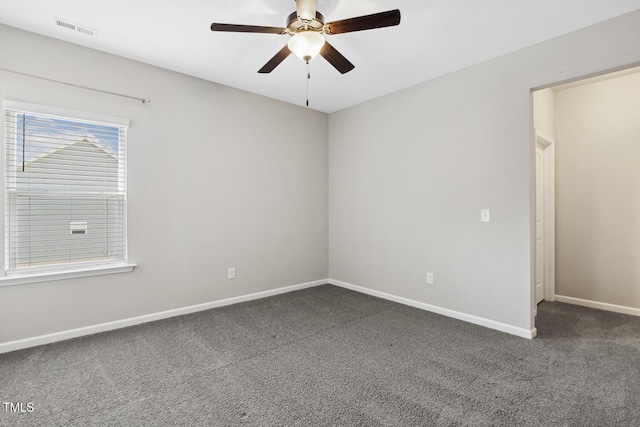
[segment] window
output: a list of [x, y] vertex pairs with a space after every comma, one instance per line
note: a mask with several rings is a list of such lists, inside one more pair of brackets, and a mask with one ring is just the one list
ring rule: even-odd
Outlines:
[[126, 211], [127, 206], [126, 147], [128, 121], [123, 119], [93, 116], [82, 113], [6, 101], [2, 104], [5, 111], [5, 275], [36, 275], [41, 273], [79, 270], [127, 264], [127, 234]]

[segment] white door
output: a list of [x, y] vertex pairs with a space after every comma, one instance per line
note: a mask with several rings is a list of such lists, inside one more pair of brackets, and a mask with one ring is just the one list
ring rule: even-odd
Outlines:
[[535, 216], [536, 225], [535, 230], [536, 242], [535, 269], [535, 285], [536, 283], [535, 294], [536, 304], [540, 302], [544, 299], [544, 274], [545, 270], [544, 259], [544, 172], [544, 148], [538, 142], [536, 145], [536, 162], [535, 166], [536, 170], [535, 179], [536, 177]]

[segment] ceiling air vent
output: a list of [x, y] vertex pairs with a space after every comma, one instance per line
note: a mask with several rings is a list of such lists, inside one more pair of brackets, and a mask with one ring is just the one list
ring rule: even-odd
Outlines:
[[79, 25], [59, 18], [54, 18], [55, 24], [56, 26], [84, 34], [90, 36], [95, 36], [98, 32], [97, 30], [84, 26]]

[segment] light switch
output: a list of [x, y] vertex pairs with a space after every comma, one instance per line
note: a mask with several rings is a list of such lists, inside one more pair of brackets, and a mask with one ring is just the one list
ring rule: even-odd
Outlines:
[[481, 209], [481, 222], [490, 222], [490, 209]]

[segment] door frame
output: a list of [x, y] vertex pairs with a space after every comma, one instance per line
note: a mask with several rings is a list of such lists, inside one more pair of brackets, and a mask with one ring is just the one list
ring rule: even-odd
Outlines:
[[[555, 142], [554, 138], [536, 129], [535, 128], [534, 151], [538, 144], [543, 148], [543, 195], [544, 249], [544, 300], [549, 301], [555, 301]], [[535, 214], [532, 219], [535, 228]], [[535, 278], [533, 281], [535, 294]], [[534, 190], [534, 199], [536, 193]]]

